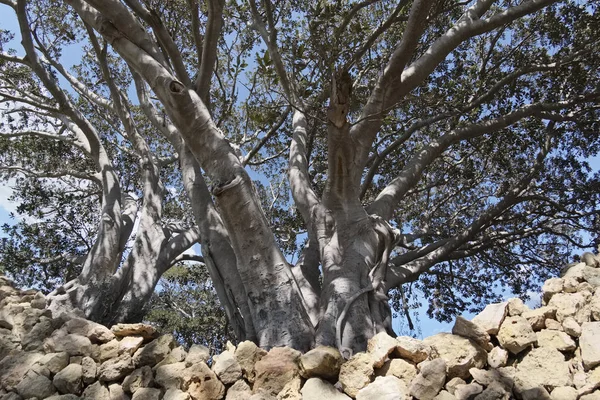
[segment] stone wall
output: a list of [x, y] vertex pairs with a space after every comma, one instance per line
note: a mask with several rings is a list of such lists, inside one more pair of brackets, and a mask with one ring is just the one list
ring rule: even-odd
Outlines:
[[566, 270], [563, 277], [550, 279], [543, 286], [543, 307], [531, 310], [518, 299], [488, 306], [471, 321], [458, 316], [452, 334], [441, 333], [421, 341], [408, 337], [393, 338], [382, 332], [369, 342], [367, 353], [358, 353], [346, 361], [335, 348], [320, 347], [303, 354], [290, 348], [259, 349], [253, 343], [227, 344], [227, 350], [211, 359], [206, 347], [195, 345], [188, 352], [178, 346], [171, 335], [159, 336], [151, 326], [140, 324], [122, 324], [108, 328], [73, 315], [54, 316], [45, 306], [45, 298], [40, 292], [17, 290], [6, 278], [0, 277], [0, 400], [39, 399], [162, 400], [246, 400], [303, 399], [308, 400], [347, 399], [368, 400], [417, 399], [458, 400], [469, 399], [484, 400], [509, 399], [600, 400], [600, 271], [593, 257], [587, 257], [588, 264], [580, 263]]

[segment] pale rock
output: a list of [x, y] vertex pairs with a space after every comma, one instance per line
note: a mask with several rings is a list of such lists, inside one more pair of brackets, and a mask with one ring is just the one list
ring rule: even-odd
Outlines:
[[169, 354], [169, 356], [173, 358], [174, 362], [180, 362], [184, 361], [187, 357], [188, 353], [187, 352], [182, 346], [178, 346], [171, 350]]
[[107, 387], [99, 381], [96, 382], [89, 386], [85, 389], [82, 395], [83, 399], [90, 400], [111, 400], [109, 391]]
[[175, 344], [175, 341], [172, 335], [169, 334], [163, 335], [144, 346], [134, 353], [133, 360], [136, 367], [140, 367], [146, 365], [152, 366], [163, 360], [168, 355]]
[[66, 322], [64, 326], [70, 334], [76, 334], [87, 337], [92, 343], [106, 343], [115, 338], [115, 334], [111, 330], [100, 324], [81, 318], [73, 318]]
[[585, 387], [587, 383], [587, 374], [583, 371], [579, 370], [575, 370], [573, 374], [573, 384], [577, 389], [581, 389]]
[[457, 400], [455, 396], [444, 390], [443, 390], [439, 392], [433, 400]]
[[255, 378], [255, 364], [268, 353], [264, 350], [259, 348], [253, 342], [249, 341], [245, 341], [238, 344], [235, 352], [235, 356], [242, 369], [243, 376], [250, 382], [254, 382]]
[[507, 317], [499, 330], [497, 338], [501, 346], [514, 354], [517, 354], [526, 348], [536, 343], [537, 339], [536, 335], [527, 319], [521, 316]]
[[[65, 394], [61, 395], [59, 394], [55, 394], [55, 395], [45, 398], [45, 400], [81, 400], [82, 398], [76, 395], [70, 394]], [[18, 400], [21, 400], [21, 397], [18, 397]], [[1, 400], [4, 400], [4, 398], [0, 397]], [[112, 400], [114, 399], [109, 399]]]
[[452, 334], [460, 336], [471, 339], [487, 351], [490, 351], [493, 347], [490, 341], [490, 335], [479, 325], [462, 317], [457, 315], [455, 323], [452, 329]]
[[549, 387], [572, 386], [572, 376], [569, 368], [569, 364], [565, 361], [564, 355], [557, 350], [549, 347], [540, 347], [532, 350], [527, 354], [517, 366], [517, 377], [526, 382], [531, 387], [544, 386]]
[[566, 333], [573, 337], [577, 338], [581, 336], [581, 327], [579, 323], [573, 318], [572, 317], [568, 317], [562, 322], [562, 326], [565, 332]]
[[87, 356], [91, 354], [92, 348], [92, 343], [87, 337], [76, 334], [64, 334], [64, 331], [60, 330], [56, 330], [52, 335], [44, 341], [44, 349], [48, 352], [67, 352], [70, 356], [80, 355]]
[[474, 397], [473, 400], [508, 400], [510, 397], [510, 393], [506, 392], [503, 388], [494, 384], [494, 385], [490, 386], [486, 388], [479, 394]]
[[556, 318], [559, 322], [563, 322], [568, 317], [573, 317], [580, 323], [585, 322], [586, 316], [584, 308], [586, 305], [585, 297], [580, 293], [559, 293], [552, 297], [548, 305], [556, 308]]
[[55, 374], [64, 368], [69, 364], [69, 357], [68, 353], [64, 352], [58, 353], [49, 353], [40, 358], [37, 362], [38, 364], [42, 365], [47, 368], [53, 374]]
[[396, 338], [397, 343], [395, 355], [398, 357], [411, 361], [416, 364], [421, 362], [427, 359], [431, 351], [431, 347], [426, 345], [421, 341], [417, 339], [407, 336], [401, 336]]
[[473, 376], [474, 381], [486, 387], [495, 385], [501, 387], [505, 392], [509, 392], [512, 390], [514, 383], [513, 377], [503, 371], [498, 369], [492, 369], [488, 370], [473, 368], [469, 371], [472, 378]]
[[430, 400], [434, 399], [445, 383], [446, 377], [446, 364], [444, 360], [439, 358], [429, 361], [422, 362], [420, 372], [413, 381], [409, 389], [409, 394], [420, 400]]
[[302, 378], [298, 375], [290, 381], [286, 383], [282, 390], [276, 396], [277, 400], [301, 400], [302, 396], [300, 391], [302, 384]]
[[115, 383], [108, 385], [109, 396], [110, 400], [130, 400], [130, 398], [124, 391], [121, 385]]
[[590, 284], [591, 286], [596, 287], [600, 287], [600, 268], [595, 268], [587, 267], [583, 269], [583, 280]]
[[459, 385], [457, 386], [454, 395], [458, 400], [469, 400], [473, 398], [478, 394], [483, 393], [483, 387], [476, 383], [469, 383], [471, 384]]
[[119, 354], [119, 347], [120, 345], [118, 340], [115, 339], [110, 341], [99, 346], [98, 354], [97, 357], [97, 361], [102, 362], [112, 358], [116, 358]]
[[591, 371], [586, 375], [585, 384], [578, 388], [578, 395], [588, 394], [600, 388], [600, 367], [596, 367], [593, 371]]
[[586, 322], [582, 324], [582, 332], [579, 341], [581, 351], [581, 355], [584, 367], [588, 370], [600, 364], [600, 322]]
[[384, 377], [377, 377], [373, 382], [357, 392], [356, 400], [404, 400], [408, 398], [406, 384], [401, 380], [393, 376], [388, 376]]
[[576, 349], [576, 345], [569, 335], [564, 332], [553, 330], [544, 329], [536, 333], [538, 345], [540, 347], [549, 347], [554, 348], [562, 352], [567, 352], [572, 351]]
[[54, 330], [52, 325], [52, 321], [48, 318], [44, 317], [40, 317], [39, 322], [34, 325], [31, 330], [24, 335], [22, 339], [21, 344], [22, 348], [27, 351], [40, 350], [42, 349], [44, 339], [51, 335]]
[[492, 368], [497, 368], [506, 366], [508, 359], [508, 351], [500, 347], [494, 347], [488, 354], [487, 359], [488, 365]]
[[[314, 377], [307, 380], [301, 390], [302, 398], [304, 400], [349, 400], [352, 399], [345, 394], [340, 392], [330, 383], [317, 377]], [[230, 400], [228, 397], [226, 400]]]
[[72, 364], [77, 364], [81, 365], [81, 364], [83, 357], [84, 356], [71, 356], [69, 360], [69, 363]]
[[97, 366], [94, 360], [90, 357], [84, 357], [81, 362], [82, 372], [82, 377], [83, 383], [87, 385], [91, 383], [96, 379], [97, 373]]
[[592, 319], [595, 321], [600, 321], [600, 290], [596, 290], [595, 294], [592, 298], [589, 305]]
[[344, 361], [338, 349], [333, 347], [323, 346], [319, 346], [300, 356], [299, 364], [301, 376], [305, 378], [318, 377], [336, 381], [339, 374], [340, 368]]
[[118, 351], [119, 354], [125, 353], [132, 355], [139, 349], [143, 342], [144, 338], [140, 336], [126, 336], [121, 339], [118, 343], [119, 344]]
[[348, 361], [341, 366], [339, 377], [339, 380], [345, 393], [354, 398], [360, 389], [361, 389], [370, 383], [374, 372], [373, 365], [374, 361], [369, 353], [357, 353], [351, 357]]
[[216, 376], [205, 363], [201, 362], [186, 368], [184, 372], [184, 382], [182, 390], [187, 391], [193, 399], [210, 400], [221, 400], [225, 393], [225, 386], [220, 382]]
[[116, 381], [122, 379], [130, 373], [135, 369], [134, 364], [132, 358], [129, 354], [122, 354], [116, 358], [105, 361], [100, 367], [98, 371], [98, 375], [100, 380], [109, 382]]
[[487, 362], [487, 352], [473, 341], [469, 339], [446, 333], [440, 333], [425, 339], [423, 343], [430, 346], [435, 349], [440, 358], [444, 359], [447, 367], [447, 375], [449, 379], [457, 376], [465, 379], [469, 377], [469, 368], [481, 368], [485, 366]]
[[549, 318], [545, 320], [545, 324], [546, 329], [560, 331], [564, 331], [562, 324], [554, 319]]
[[228, 350], [226, 350], [220, 354], [213, 357], [213, 363], [211, 368], [212, 370], [222, 382], [226, 385], [232, 384], [242, 377], [242, 371], [240, 366], [233, 353]]
[[82, 366], [78, 364], [70, 364], [63, 369], [54, 376], [53, 383], [60, 393], [65, 394], [80, 394], [83, 388], [82, 375]]
[[205, 346], [197, 344], [193, 344], [190, 348], [186, 357], [185, 360], [187, 366], [191, 366], [193, 364], [201, 362], [207, 363], [210, 357], [209, 349]]
[[507, 305], [506, 301], [501, 303], [491, 304], [486, 306], [483, 311], [478, 314], [472, 321], [473, 322], [481, 326], [488, 333], [495, 336], [498, 332], [507, 313]]
[[26, 373], [36, 362], [42, 358], [42, 354], [38, 353], [23, 352], [19, 350], [13, 350], [4, 358], [0, 362], [0, 385], [2, 386], [8, 391], [15, 389], [17, 385], [22, 380]]
[[544, 282], [542, 289], [543, 299], [546, 303], [550, 300], [552, 296], [563, 291], [564, 285], [564, 280], [561, 278], [550, 278]]
[[133, 395], [131, 400], [160, 400], [161, 398], [161, 393], [160, 389], [143, 387], [144, 388], [139, 388]]
[[44, 399], [54, 394], [56, 391], [50, 379], [42, 375], [32, 374], [27, 374], [23, 379], [16, 387], [17, 392], [25, 399], [36, 398]]
[[135, 393], [138, 389], [143, 388], [154, 387], [154, 382], [152, 370], [149, 366], [144, 366], [135, 370], [124, 379], [122, 385], [123, 390], [130, 393]]
[[529, 322], [531, 326], [534, 331], [538, 331], [545, 328], [545, 320], [550, 318], [554, 319], [556, 312], [556, 308], [548, 306], [544, 306], [539, 308], [525, 312], [521, 316]]
[[507, 312], [508, 316], [518, 316], [524, 313], [525, 312], [530, 310], [528, 306], [524, 304], [524, 302], [519, 298], [512, 298], [508, 300], [507, 301]]
[[[226, 395], [225, 400], [244, 400], [248, 398], [252, 395], [252, 391], [249, 385], [244, 379], [240, 379], [233, 384], [227, 391]], [[164, 399], [166, 400], [166, 394]], [[323, 400], [324, 398], [318, 399]]]
[[256, 377], [254, 382], [253, 393], [257, 393], [257, 391], [261, 389], [275, 396], [280, 392], [287, 383], [299, 375], [299, 367], [298, 365], [301, 354], [299, 351], [286, 347], [275, 347], [268, 352], [262, 359], [255, 364]]
[[[172, 389], [167, 390], [164, 395], [163, 400], [191, 400], [191, 399], [190, 395], [178, 389], [176, 389], [172, 388]], [[237, 399], [235, 398], [231, 399], [227, 396], [226, 400], [242, 400], [245, 398], [241, 398]], [[249, 393], [248, 396], [249, 398]]]
[[374, 361], [374, 368], [380, 368], [388, 358], [391, 353], [395, 351], [398, 343], [396, 339], [391, 337], [385, 332], [379, 332], [368, 341], [367, 348], [367, 352], [370, 353]]
[[[0, 400], [23, 400], [23, 398], [21, 396], [14, 392], [10, 392], [0, 397]], [[51, 397], [55, 397], [57, 396], [53, 396]]]
[[575, 388], [567, 386], [555, 387], [550, 394], [552, 400], [577, 400], [578, 396], [578, 392]]
[[564, 286], [563, 288], [564, 292], [569, 293], [573, 293], [577, 292], [578, 287], [580, 283], [578, 279], [574, 277], [569, 277], [565, 279], [564, 280]]
[[589, 302], [589, 298], [593, 295], [595, 289], [594, 286], [587, 282], [582, 282], [578, 284], [577, 288], [577, 292], [581, 292], [584, 296]]
[[545, 387], [529, 380], [521, 376], [517, 376], [515, 380], [515, 392], [519, 395], [522, 400], [552, 400], [548, 392]]
[[150, 325], [146, 324], [138, 323], [132, 324], [118, 324], [111, 327], [111, 331], [118, 337], [135, 336], [140, 336], [146, 339], [153, 339], [157, 337], [158, 333], [156, 329]]
[[41, 309], [45, 309], [46, 305], [46, 298], [42, 292], [37, 292], [34, 297], [31, 301], [31, 307], [34, 308]]
[[454, 395], [455, 392], [458, 385], [465, 385], [466, 381], [461, 378], [457, 377], [451, 379], [446, 383], [445, 388], [450, 394]]
[[572, 277], [576, 278], [580, 282], [584, 280], [583, 273], [583, 272], [586, 267], [585, 263], [576, 263], [578, 264], [568, 266], [561, 271], [561, 276], [564, 280], [565, 279]]
[[161, 366], [156, 369], [155, 382], [165, 389], [183, 389], [184, 375], [186, 368], [186, 362], [180, 362]]
[[411, 381], [416, 377], [417, 373], [417, 369], [415, 365], [405, 360], [401, 359], [391, 359], [386, 362], [381, 368], [375, 371], [375, 376], [394, 376], [400, 379], [405, 383], [407, 387], [409, 386]]
[[600, 392], [594, 392], [596, 393], [588, 394], [581, 396], [579, 400], [600, 400]]

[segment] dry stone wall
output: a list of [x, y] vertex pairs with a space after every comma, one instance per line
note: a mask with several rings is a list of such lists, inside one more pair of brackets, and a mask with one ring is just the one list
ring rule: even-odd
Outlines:
[[50, 399], [55, 400], [91, 399], [96, 400], [301, 400], [410, 400], [502, 400], [507, 399], [600, 400], [600, 272], [595, 257], [583, 257], [586, 262], [571, 266], [564, 272], [563, 277], [550, 279], [543, 286], [542, 307], [530, 310], [520, 299], [489, 305], [471, 321], [458, 317], [451, 333], [441, 333], [422, 340], [405, 337], [393, 338], [382, 332], [368, 342], [368, 351], [344, 360], [336, 348], [318, 347], [304, 354], [289, 348], [274, 348], [267, 352], [250, 342], [243, 342], [235, 346], [229, 343], [225, 351], [211, 359], [207, 348], [195, 344], [188, 351], [178, 346], [171, 335], [159, 336], [153, 327], [142, 324], [119, 324], [110, 329], [75, 315], [52, 315], [42, 294], [31, 290], [23, 291], [15, 288], [8, 279], [0, 276], [0, 400]]

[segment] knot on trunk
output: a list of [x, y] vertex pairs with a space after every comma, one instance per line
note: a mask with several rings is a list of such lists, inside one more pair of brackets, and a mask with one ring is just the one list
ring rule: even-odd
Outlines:
[[352, 78], [347, 70], [336, 70], [332, 78], [332, 90], [328, 114], [330, 122], [338, 128], [342, 128], [347, 122], [346, 118], [349, 110], [352, 88]]

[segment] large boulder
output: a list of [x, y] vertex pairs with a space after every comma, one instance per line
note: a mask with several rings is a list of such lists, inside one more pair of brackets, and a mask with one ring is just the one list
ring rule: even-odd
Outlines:
[[169, 334], [159, 337], [138, 350], [133, 357], [133, 361], [136, 367], [140, 367], [146, 365], [152, 366], [163, 360], [170, 352], [173, 348], [176, 342], [173, 336]]
[[201, 362], [186, 368], [184, 372], [184, 381], [182, 390], [187, 391], [193, 399], [212, 400], [218, 400], [222, 398], [225, 392], [225, 387], [205, 363]]
[[8, 391], [13, 390], [21, 381], [27, 372], [36, 362], [42, 358], [42, 353], [33, 353], [23, 352], [19, 350], [15, 350], [11, 352], [5, 358], [0, 361], [0, 385]]
[[426, 345], [421, 341], [417, 339], [407, 336], [401, 336], [396, 338], [397, 343], [396, 347], [395, 356], [411, 361], [414, 363], [419, 363], [425, 360], [429, 357], [431, 351], [431, 347]]
[[53, 395], [56, 391], [51, 381], [45, 376], [32, 373], [26, 375], [20, 383], [16, 386], [16, 390], [22, 398], [27, 399], [35, 398], [44, 399]]
[[231, 351], [226, 350], [217, 356], [216, 354], [213, 358], [212, 370], [222, 382], [226, 385], [232, 384], [242, 377], [242, 370], [239, 364], [234, 355]]
[[115, 338], [115, 334], [103, 325], [81, 318], [72, 318], [65, 323], [64, 326], [70, 334], [76, 334], [87, 337], [93, 343], [105, 343]]
[[576, 349], [576, 345], [569, 335], [564, 332], [553, 330], [544, 329], [536, 333], [538, 346], [541, 347], [551, 347], [563, 352], [568, 352], [572, 351]]
[[144, 366], [135, 370], [124, 379], [122, 385], [123, 390], [130, 393], [136, 393], [137, 389], [143, 388], [154, 387], [154, 382], [152, 369], [148, 366]]
[[250, 341], [245, 341], [238, 344], [234, 354], [242, 369], [243, 376], [251, 383], [254, 382], [256, 373], [255, 370], [255, 364], [263, 358], [267, 353], [266, 351], [256, 346], [256, 344]]
[[444, 359], [447, 367], [447, 374], [448, 378], [459, 377], [465, 379], [469, 377], [469, 368], [481, 368], [485, 366], [487, 362], [487, 352], [475, 342], [469, 339], [446, 333], [441, 333], [427, 338], [423, 342], [435, 349], [440, 358]]
[[415, 365], [405, 360], [401, 359], [391, 359], [386, 362], [381, 368], [376, 370], [375, 373], [376, 376], [394, 376], [404, 381], [407, 387], [409, 386], [412, 380], [416, 377], [417, 373], [417, 369]]
[[111, 382], [123, 379], [126, 376], [134, 370], [135, 368], [132, 358], [129, 354], [124, 353], [116, 358], [105, 361], [100, 367], [98, 373], [99, 379], [102, 381]]
[[337, 380], [343, 360], [342, 356], [337, 348], [324, 346], [320, 346], [309, 351], [301, 356], [299, 362], [300, 372], [301, 376], [305, 378], [318, 377], [333, 381]]
[[457, 315], [455, 323], [452, 329], [452, 334], [460, 336], [471, 339], [487, 351], [490, 351], [493, 347], [490, 342], [490, 335], [479, 325], [462, 317]]
[[581, 293], [559, 293], [552, 297], [548, 304], [550, 306], [556, 308], [556, 318], [559, 322], [563, 322], [566, 318], [571, 317], [575, 318], [576, 321], [580, 323], [588, 321], [590, 316], [590, 310], [585, 308], [587, 303], [585, 296]]
[[540, 347], [532, 350], [524, 356], [522, 360], [517, 366], [517, 377], [527, 382], [533, 387], [541, 386], [548, 387], [570, 386], [572, 383], [572, 378], [568, 362], [565, 361], [564, 355], [554, 348], [546, 347]]

